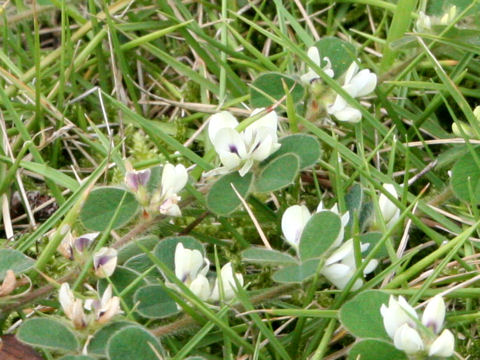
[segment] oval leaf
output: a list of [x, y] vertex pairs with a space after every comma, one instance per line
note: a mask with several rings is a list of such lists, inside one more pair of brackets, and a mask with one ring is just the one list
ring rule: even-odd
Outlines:
[[264, 166], [255, 182], [255, 190], [259, 192], [269, 192], [278, 190], [293, 183], [293, 182], [299, 171], [299, 159], [297, 155], [292, 153], [287, 153], [271, 161]]
[[0, 249], [0, 280], [3, 280], [6, 274], [6, 271], [10, 269], [17, 275], [26, 271], [30, 269], [34, 265], [34, 260], [26, 256], [22, 253], [16, 250], [10, 249]]
[[289, 266], [281, 269], [277, 271], [273, 274], [272, 279], [277, 282], [284, 283], [300, 283], [308, 279], [314, 275], [318, 267], [319, 261], [314, 259], [298, 265]]
[[265, 264], [282, 265], [289, 264], [293, 264], [298, 263], [296, 259], [288, 254], [275, 250], [271, 250], [263, 248], [257, 247], [252, 247], [242, 252], [241, 256], [243, 261], [254, 263]]
[[[348, 68], [356, 59], [356, 55], [355, 47], [351, 44], [337, 37], [324, 37], [317, 42], [313, 45], [318, 48], [321, 58], [328, 57], [331, 63], [334, 72], [335, 78], [339, 78]], [[324, 66], [323, 62], [321, 66]]]
[[95, 231], [102, 231], [106, 229], [115, 214], [120, 203], [124, 199], [113, 224], [112, 230], [118, 228], [124, 225], [137, 213], [139, 205], [133, 194], [121, 188], [113, 187], [101, 187], [92, 190], [89, 195], [82, 208], [80, 214], [80, 218], [83, 224], [87, 229]]
[[[127, 262], [125, 262], [123, 266], [127, 268], [131, 269], [139, 273], [143, 273], [151, 268], [154, 264], [148, 256], [147, 254], [139, 254], [129, 259]], [[161, 274], [157, 268], [152, 269], [146, 276], [149, 280], [154, 279], [161, 277]]]
[[475, 157], [470, 151], [464, 155], [457, 161], [452, 169], [451, 185], [456, 196], [460, 199], [465, 201], [479, 203], [480, 201], [480, 167], [475, 160], [476, 156], [480, 164], [480, 147], [474, 148]]
[[407, 357], [405, 353], [395, 348], [393, 344], [381, 340], [373, 339], [365, 339], [354, 344], [350, 351], [348, 356], [348, 360], [366, 360], [370, 359], [381, 360], [407, 360]]
[[79, 347], [79, 343], [73, 332], [65, 325], [55, 320], [44, 318], [35, 318], [26, 321], [18, 330], [17, 337], [22, 342], [32, 345], [51, 349], [67, 351], [76, 351]]
[[161, 285], [148, 285], [137, 290], [134, 297], [134, 301], [138, 305], [136, 309], [139, 314], [147, 318], [164, 318], [178, 313], [179, 311], [175, 302], [168, 294]]
[[244, 198], [248, 195], [253, 179], [253, 175], [249, 173], [242, 177], [236, 172], [234, 173], [228, 174], [222, 177], [214, 183], [207, 196], [206, 200], [208, 208], [214, 213], [221, 216], [226, 216], [230, 214], [240, 206], [241, 202], [233, 190], [232, 185], [233, 184], [240, 195]]
[[320, 157], [321, 153], [320, 144], [315, 137], [304, 134], [294, 134], [281, 138], [279, 141], [281, 147], [263, 162], [267, 163], [280, 156], [287, 153], [294, 153], [299, 157], [300, 163], [300, 169], [302, 170], [314, 165]]
[[136, 326], [122, 328], [112, 336], [108, 342], [107, 347], [107, 355], [109, 360], [116, 360], [120, 359], [125, 360], [159, 360], [159, 356], [156, 354], [163, 355], [163, 349], [159, 342], [151, 333], [144, 329]]
[[307, 223], [302, 233], [299, 244], [299, 255], [302, 261], [309, 259], [321, 257], [331, 246], [337, 238], [341, 229], [341, 220], [338, 215], [330, 211], [321, 211], [321, 212], [314, 214]]
[[139, 244], [151, 251], [160, 241], [159, 237], [155, 235], [149, 235], [136, 240], [136, 241], [129, 243], [123, 247], [119, 249], [118, 254], [118, 264], [122, 264], [131, 258], [139, 254], [143, 254], [143, 250], [136, 244]]
[[252, 107], [259, 108], [267, 107], [271, 105], [284, 97], [285, 93], [283, 83], [285, 83], [290, 92], [294, 103], [298, 103], [303, 97], [305, 92], [303, 86], [292, 78], [283, 74], [274, 72], [270, 73], [266, 73], [261, 75], [255, 79], [250, 89], [250, 99]]
[[381, 316], [380, 309], [382, 304], [387, 304], [389, 299], [389, 295], [383, 292], [376, 290], [368, 290], [361, 293], [352, 299], [346, 302], [340, 309], [340, 319], [342, 323], [354, 336], [362, 338], [369, 338], [390, 339], [384, 328], [382, 314]]
[[203, 246], [199, 241], [194, 238], [190, 236], [179, 236], [177, 237], [171, 237], [165, 238], [158, 243], [153, 252], [155, 256], [169, 268], [173, 271], [175, 270], [174, 260], [175, 250], [178, 243], [182, 243], [186, 249], [198, 249], [205, 257], [205, 250]]
[[91, 340], [88, 345], [88, 353], [97, 355], [106, 356], [106, 348], [108, 340], [119, 330], [128, 326], [134, 325], [134, 323], [126, 321], [122, 321], [116, 322], [109, 323], [96, 332]]

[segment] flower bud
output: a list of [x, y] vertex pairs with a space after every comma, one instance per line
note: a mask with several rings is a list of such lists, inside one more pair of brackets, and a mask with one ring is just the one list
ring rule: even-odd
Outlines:
[[4, 279], [0, 288], [0, 297], [6, 296], [13, 292], [15, 289], [17, 285], [16, 277], [15, 274], [13, 270], [10, 269], [6, 271], [6, 274]]
[[443, 298], [438, 295], [428, 301], [428, 303], [423, 313], [422, 320], [422, 324], [426, 327], [431, 328], [435, 334], [438, 334], [442, 328], [445, 316], [445, 304]]
[[455, 340], [453, 334], [446, 328], [437, 339], [431, 344], [428, 355], [430, 356], [445, 357], [449, 357], [453, 355], [454, 351]]
[[101, 278], [110, 277], [114, 272], [116, 267], [117, 261], [117, 251], [112, 248], [104, 247], [94, 254], [93, 259], [93, 263], [96, 276]]
[[144, 169], [146, 170], [138, 171], [133, 170], [131, 171], [127, 171], [124, 181], [128, 189], [135, 193], [142, 187], [146, 186], [150, 178], [151, 174], [151, 170], [149, 169]]
[[[400, 215], [400, 210], [387, 196], [382, 193], [379, 197], [379, 207], [384, 221], [386, 225], [387, 229], [392, 227], [398, 219]], [[398, 195], [395, 188], [393, 184], [384, 184], [383, 187], [388, 192], [394, 197], [398, 200]]]
[[65, 314], [73, 323], [76, 328], [84, 328], [87, 324], [87, 320], [83, 310], [83, 304], [81, 299], [76, 299], [71, 291], [68, 283], [63, 283], [60, 288], [59, 293], [59, 301]]
[[397, 349], [405, 351], [408, 355], [412, 355], [418, 353], [424, 349], [424, 345], [422, 340], [418, 332], [406, 323], [405, 322], [395, 333], [394, 340], [394, 344]]

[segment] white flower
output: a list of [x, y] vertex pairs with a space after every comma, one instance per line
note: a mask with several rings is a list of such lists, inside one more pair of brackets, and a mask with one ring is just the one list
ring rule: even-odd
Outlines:
[[[321, 67], [321, 59], [319, 51], [316, 46], [313, 46], [308, 49], [307, 54], [310, 59], [318, 66]], [[310, 67], [307, 67], [308, 71], [303, 75], [301, 77], [301, 81], [304, 83], [309, 84], [313, 81], [319, 78], [318, 74]], [[324, 57], [323, 60], [328, 64], [322, 69], [327, 76], [333, 78], [334, 73], [331, 67], [331, 63], [328, 57]]]
[[426, 15], [425, 12], [421, 11], [418, 13], [418, 17], [415, 23], [415, 31], [418, 32], [422, 32], [431, 31], [432, 21], [431, 17]]
[[[226, 111], [222, 111], [210, 117], [208, 131], [209, 137], [223, 165], [222, 171], [228, 172], [240, 168], [239, 173], [242, 177], [250, 170], [253, 165], [254, 161], [261, 161], [265, 159], [280, 147], [277, 136], [277, 130], [278, 118], [276, 113], [272, 111], [251, 124], [242, 132], [238, 132], [235, 128], [239, 123], [232, 114]], [[252, 117], [265, 109], [257, 109], [252, 112]]]
[[394, 338], [394, 344], [397, 349], [405, 351], [409, 355], [416, 354], [424, 349], [424, 345], [422, 340], [419, 334], [415, 329], [411, 327], [405, 322], [395, 333]]
[[163, 168], [160, 189], [153, 194], [152, 201], [153, 207], [157, 208], [160, 213], [164, 215], [175, 216], [181, 216], [181, 211], [177, 203], [181, 200], [181, 197], [177, 195], [185, 186], [188, 180], [188, 174], [186, 168], [181, 164], [174, 166], [172, 164], [166, 163]]
[[110, 283], [100, 299], [89, 299], [85, 301], [85, 305], [84, 307], [88, 310], [93, 310], [95, 314], [95, 320], [100, 324], [108, 323], [107, 322], [116, 315], [122, 313], [120, 306], [120, 301], [119, 297], [115, 296], [112, 297], [112, 287]]
[[[384, 221], [387, 229], [392, 228], [398, 220], [400, 216], [400, 209], [386, 196], [382, 193], [379, 197], [379, 207]], [[386, 191], [391, 194], [394, 198], [398, 199], [398, 195], [396, 190], [393, 184], [384, 184], [383, 186]], [[377, 222], [378, 225], [378, 219]]]
[[[375, 89], [377, 82], [377, 76], [368, 69], [364, 69], [359, 72], [359, 68], [356, 62], [353, 62], [348, 69], [345, 76], [344, 84], [342, 87], [351, 97], [356, 98], [362, 97], [368, 95]], [[359, 110], [349, 105], [344, 98], [339, 95], [337, 95], [333, 104], [327, 107], [327, 112], [331, 115], [335, 116], [337, 120], [342, 121], [355, 123], [360, 121], [362, 116]]]
[[[244, 283], [242, 274], [238, 273], [234, 273], [231, 262], [229, 262], [222, 267], [220, 274], [222, 285], [224, 300], [228, 300], [232, 299], [235, 295], [236, 285], [234, 277], [241, 287]], [[211, 296], [209, 300], [216, 301], [220, 300], [220, 290], [219, 281], [217, 277]]]
[[[340, 289], [344, 289], [354, 274], [356, 270], [353, 239], [349, 239], [331, 254], [329, 258], [326, 260], [324, 268], [321, 270], [321, 274], [327, 278], [333, 285]], [[368, 263], [363, 272], [365, 275], [371, 272], [378, 266], [378, 261], [374, 259]], [[357, 279], [352, 287], [352, 290], [356, 290], [362, 286], [362, 279]], [[369, 244], [360, 244], [361, 252], [367, 251]]]
[[76, 299], [72, 291], [71, 291], [68, 283], [63, 283], [60, 288], [59, 293], [59, 301], [65, 314], [73, 323], [76, 328], [84, 328], [87, 324], [87, 319], [84, 313], [83, 308], [83, 303], [81, 299]]
[[283, 234], [287, 242], [293, 247], [297, 250], [302, 233], [304, 228], [311, 216], [311, 215], [308, 209], [305, 205], [294, 205], [288, 208], [287, 208], [282, 217], [281, 225]]
[[446, 328], [441, 334], [430, 346], [428, 354], [430, 356], [449, 357], [453, 355], [454, 351], [455, 340], [453, 334]]
[[415, 322], [412, 318], [418, 319], [417, 314], [411, 305], [410, 306], [403, 296], [399, 296], [397, 301], [394, 296], [390, 296], [388, 306], [382, 304], [380, 311], [382, 316], [385, 329], [388, 335], [393, 339], [398, 328], [399, 328], [404, 324], [408, 324], [411, 326], [415, 327]]
[[103, 247], [93, 255], [93, 263], [96, 276], [101, 278], [110, 277], [114, 273], [117, 263], [117, 250], [107, 247]]
[[435, 334], [438, 334], [442, 328], [445, 317], [445, 310], [446, 310], [444, 301], [441, 296], [437, 295], [428, 301], [427, 305], [424, 310], [422, 317], [422, 324], [426, 327], [431, 328]]
[[174, 265], [175, 263], [175, 276], [181, 281], [198, 297], [203, 300], [207, 300], [210, 294], [210, 286], [207, 278], [206, 277], [210, 264], [207, 258], [204, 258], [200, 251], [196, 249], [193, 250], [184, 248], [183, 243], [178, 243], [175, 250]]

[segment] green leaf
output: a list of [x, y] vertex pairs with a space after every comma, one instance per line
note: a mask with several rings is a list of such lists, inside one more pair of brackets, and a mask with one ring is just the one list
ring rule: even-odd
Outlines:
[[162, 346], [152, 334], [143, 328], [135, 326], [131, 326], [122, 329], [116, 332], [109, 340], [107, 346], [107, 355], [109, 360], [140, 360], [159, 360], [157, 354], [162, 355], [164, 352]]
[[404, 352], [397, 349], [395, 347], [392, 343], [380, 340], [374, 339], [366, 339], [358, 342], [354, 344], [350, 351], [348, 355], [348, 360], [367, 360], [371, 359], [380, 360], [407, 360], [407, 356]]
[[55, 320], [44, 318], [35, 318], [25, 321], [17, 332], [17, 338], [21, 341], [30, 345], [35, 346], [52, 349], [66, 351], [74, 351], [79, 349], [79, 343], [73, 332], [61, 322]]
[[301, 236], [299, 244], [299, 255], [302, 261], [314, 258], [319, 258], [328, 250], [335, 241], [340, 233], [341, 229], [341, 219], [338, 215], [330, 211], [322, 211], [313, 215], [306, 224]]
[[295, 154], [291, 153], [287, 153], [271, 161], [264, 166], [255, 181], [255, 190], [259, 192], [269, 192], [278, 190], [293, 183], [293, 182], [299, 171], [299, 157]]
[[[469, 152], [464, 155], [457, 161], [452, 169], [451, 184], [453, 191], [458, 198], [465, 201], [479, 203], [480, 201], [480, 168], [475, 160], [475, 157], [480, 162], [480, 147], [474, 148], [475, 156], [470, 152]], [[472, 192], [473, 198], [470, 196]]]
[[355, 212], [359, 215], [363, 202], [364, 197], [364, 193], [363, 189], [360, 184], [357, 183], [352, 186], [349, 190], [345, 197], [346, 206], [350, 214], [350, 218], [352, 219]]
[[[370, 245], [366, 252], [362, 254], [365, 257], [371, 251], [382, 238], [384, 234], [377, 232], [371, 232], [360, 235], [359, 239], [361, 243], [369, 243]], [[388, 252], [385, 245], [382, 245], [382, 246], [375, 256], [377, 258], [381, 258], [386, 257], [388, 256]]]
[[[472, 4], [472, 0], [434, 0], [426, 2], [428, 3], [426, 11], [427, 15], [441, 16], [447, 12], [451, 6], [455, 5], [457, 9], [457, 15], [460, 13]], [[476, 15], [480, 9], [480, 4], [477, 4], [474, 8], [469, 11], [469, 14], [475, 13]]]
[[178, 313], [179, 311], [175, 302], [164, 289], [162, 285], [148, 285], [137, 290], [134, 297], [134, 301], [138, 305], [136, 309], [139, 314], [146, 318], [164, 318]]
[[263, 165], [286, 153], [294, 153], [300, 158], [300, 171], [314, 165], [320, 157], [321, 153], [320, 144], [316, 138], [312, 136], [304, 134], [294, 134], [281, 138], [279, 141], [281, 147], [261, 164]]
[[214, 213], [221, 216], [226, 216], [230, 214], [240, 206], [241, 202], [233, 190], [231, 185], [233, 184], [240, 195], [244, 198], [248, 195], [253, 181], [253, 174], [249, 173], [242, 177], [241, 177], [237, 171], [236, 173], [227, 174], [216, 181], [211, 188], [207, 196], [206, 201], [208, 209]]
[[22, 253], [16, 250], [10, 249], [0, 249], [0, 280], [5, 279], [6, 271], [10, 269], [13, 270], [16, 275], [20, 274], [30, 269], [34, 265], [34, 260], [26, 256]]
[[[127, 268], [122, 266], [117, 266], [114, 273], [109, 279], [113, 284], [114, 288], [119, 292], [123, 292], [127, 288], [129, 288], [126, 293], [122, 294], [122, 298], [130, 309], [134, 306], [133, 296], [135, 291], [140, 287], [146, 285], [145, 279], [140, 279], [135, 285], [131, 284], [138, 280], [141, 274], [136, 271]], [[98, 286], [99, 292], [103, 294], [104, 289], [105, 290], [109, 283], [106, 279], [100, 279], [98, 282]]]
[[202, 244], [197, 240], [193, 237], [189, 236], [176, 236], [172, 237], [168, 237], [163, 239], [158, 243], [153, 252], [156, 257], [167, 266], [170, 270], [175, 271], [174, 258], [175, 250], [178, 243], [183, 243], [184, 248], [191, 249], [198, 249], [205, 257], [205, 250]]
[[275, 250], [258, 247], [252, 247], [245, 250], [241, 253], [242, 259], [244, 261], [253, 263], [264, 264], [282, 265], [289, 264], [294, 264], [298, 261], [293, 257], [286, 253]]
[[352, 44], [340, 39], [337, 37], [324, 37], [313, 45], [318, 48], [322, 62], [321, 67], [325, 66], [326, 64], [323, 59], [324, 57], [328, 57], [332, 65], [332, 68], [334, 72], [335, 78], [339, 78], [348, 68], [351, 64], [356, 58], [356, 52], [355, 48]]
[[252, 107], [259, 108], [268, 107], [285, 96], [285, 92], [282, 84], [284, 81], [290, 92], [294, 102], [297, 103], [303, 98], [305, 92], [303, 86], [290, 77], [280, 73], [272, 72], [270, 73], [266, 73], [261, 75], [255, 79], [250, 89], [250, 100]]
[[60, 358], [59, 360], [95, 360], [95, 359], [89, 356], [83, 355], [68, 355]]
[[136, 325], [134, 323], [126, 321], [120, 321], [118, 322], [113, 322], [109, 323], [97, 331], [89, 343], [88, 348], [88, 353], [98, 355], [106, 356], [106, 348], [108, 340], [119, 330], [128, 326]]
[[313, 259], [314, 260], [309, 260], [299, 265], [288, 266], [277, 271], [273, 274], [272, 279], [277, 282], [284, 283], [300, 283], [308, 279], [314, 275], [318, 267], [319, 260]]
[[134, 256], [144, 252], [137, 246], [137, 243], [146, 248], [150, 250], [154, 248], [160, 241], [159, 237], [155, 235], [147, 235], [147, 236], [140, 238], [133, 242], [131, 242], [119, 249], [118, 254], [118, 264], [122, 264], [129, 259]]
[[[125, 262], [123, 266], [127, 268], [131, 269], [139, 273], [143, 273], [155, 265], [153, 263], [147, 255], [142, 253], [130, 258], [129, 260]], [[161, 277], [160, 271], [156, 268], [151, 270], [146, 277], [150, 280], [155, 279]]]
[[95, 231], [102, 231], [106, 229], [114, 215], [122, 199], [124, 199], [122, 205], [114, 222], [112, 228], [115, 229], [125, 225], [137, 213], [139, 205], [133, 194], [121, 188], [115, 187], [99, 187], [91, 191], [80, 212], [80, 218], [83, 224], [87, 229]]
[[369, 338], [390, 339], [384, 328], [382, 314], [381, 316], [380, 309], [382, 304], [388, 304], [389, 295], [383, 292], [376, 290], [368, 290], [361, 293], [352, 299], [346, 302], [340, 309], [340, 319], [345, 328], [356, 337], [365, 338]]

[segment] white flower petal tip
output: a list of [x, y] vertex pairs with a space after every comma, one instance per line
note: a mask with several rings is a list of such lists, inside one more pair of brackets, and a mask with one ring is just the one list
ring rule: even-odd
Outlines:
[[442, 328], [444, 322], [446, 309], [444, 300], [441, 296], [437, 295], [428, 301], [427, 305], [423, 313], [422, 320], [422, 324], [426, 327], [431, 328], [435, 334], [438, 334]]
[[94, 270], [97, 277], [101, 278], [110, 277], [114, 273], [117, 263], [117, 250], [112, 248], [104, 247], [94, 254], [93, 259]]
[[[214, 115], [210, 118], [209, 135], [211, 141], [224, 167], [228, 171], [239, 170], [240, 175], [243, 176], [251, 169], [254, 161], [263, 161], [280, 147], [277, 134], [278, 117], [275, 111], [270, 111], [251, 124], [244, 131], [239, 132], [235, 129], [238, 124], [237, 120], [230, 113], [222, 112]], [[255, 116], [266, 109], [256, 109], [252, 111], [251, 116]]]
[[296, 249], [298, 248], [298, 246], [302, 232], [311, 215], [307, 207], [303, 205], [295, 205], [286, 209], [282, 217], [281, 225], [283, 234], [286, 240], [290, 245]]
[[[300, 80], [305, 84], [309, 84], [316, 80], [320, 78], [316, 71], [309, 66], [307, 66], [307, 72], [300, 76]], [[321, 67], [321, 58], [319, 50], [316, 46], [312, 46], [308, 48], [307, 53], [308, 56], [316, 66]], [[328, 76], [332, 78], [334, 77], [334, 72], [331, 66], [330, 58], [324, 56], [323, 59], [326, 63], [326, 64], [321, 70]]]
[[415, 327], [415, 323], [411, 318], [419, 318], [413, 307], [409, 305], [407, 301], [400, 295], [396, 300], [394, 296], [390, 296], [388, 306], [384, 305], [381, 306], [380, 311], [382, 316], [385, 329], [388, 335], [393, 339], [397, 330], [404, 324], [408, 324]]
[[431, 345], [429, 349], [428, 355], [431, 356], [444, 357], [448, 357], [452, 356], [454, 352], [455, 342], [454, 335], [446, 328], [441, 334]]
[[[388, 229], [394, 226], [400, 216], [400, 209], [385, 195], [381, 192], [378, 202], [380, 211], [384, 221], [387, 228]], [[383, 187], [386, 191], [396, 199], [398, 199], [398, 194], [393, 184], [384, 184]], [[379, 220], [377, 218], [377, 225]]]
[[397, 349], [402, 350], [409, 355], [416, 354], [424, 350], [424, 345], [422, 340], [418, 332], [413, 328], [409, 325], [405, 323], [401, 327], [396, 330], [394, 337], [394, 344]]
[[[342, 87], [352, 98], [359, 98], [365, 96], [373, 92], [377, 84], [377, 75], [366, 69], [359, 71], [358, 63], [354, 62], [349, 67], [345, 75], [344, 85]], [[333, 104], [327, 107], [327, 112], [335, 117], [338, 121], [354, 123], [357, 123], [361, 120], [362, 116], [361, 112], [357, 109], [349, 105], [344, 98], [339, 95], [337, 95]]]
[[[233, 299], [237, 290], [237, 283], [243, 287], [244, 282], [242, 274], [238, 273], [234, 273], [233, 268], [231, 263], [229, 262], [222, 267], [220, 274], [222, 284], [223, 292], [223, 300], [227, 301]], [[209, 300], [215, 301], [219, 301], [221, 298], [221, 292], [219, 283], [219, 279], [217, 278], [211, 295]]]

